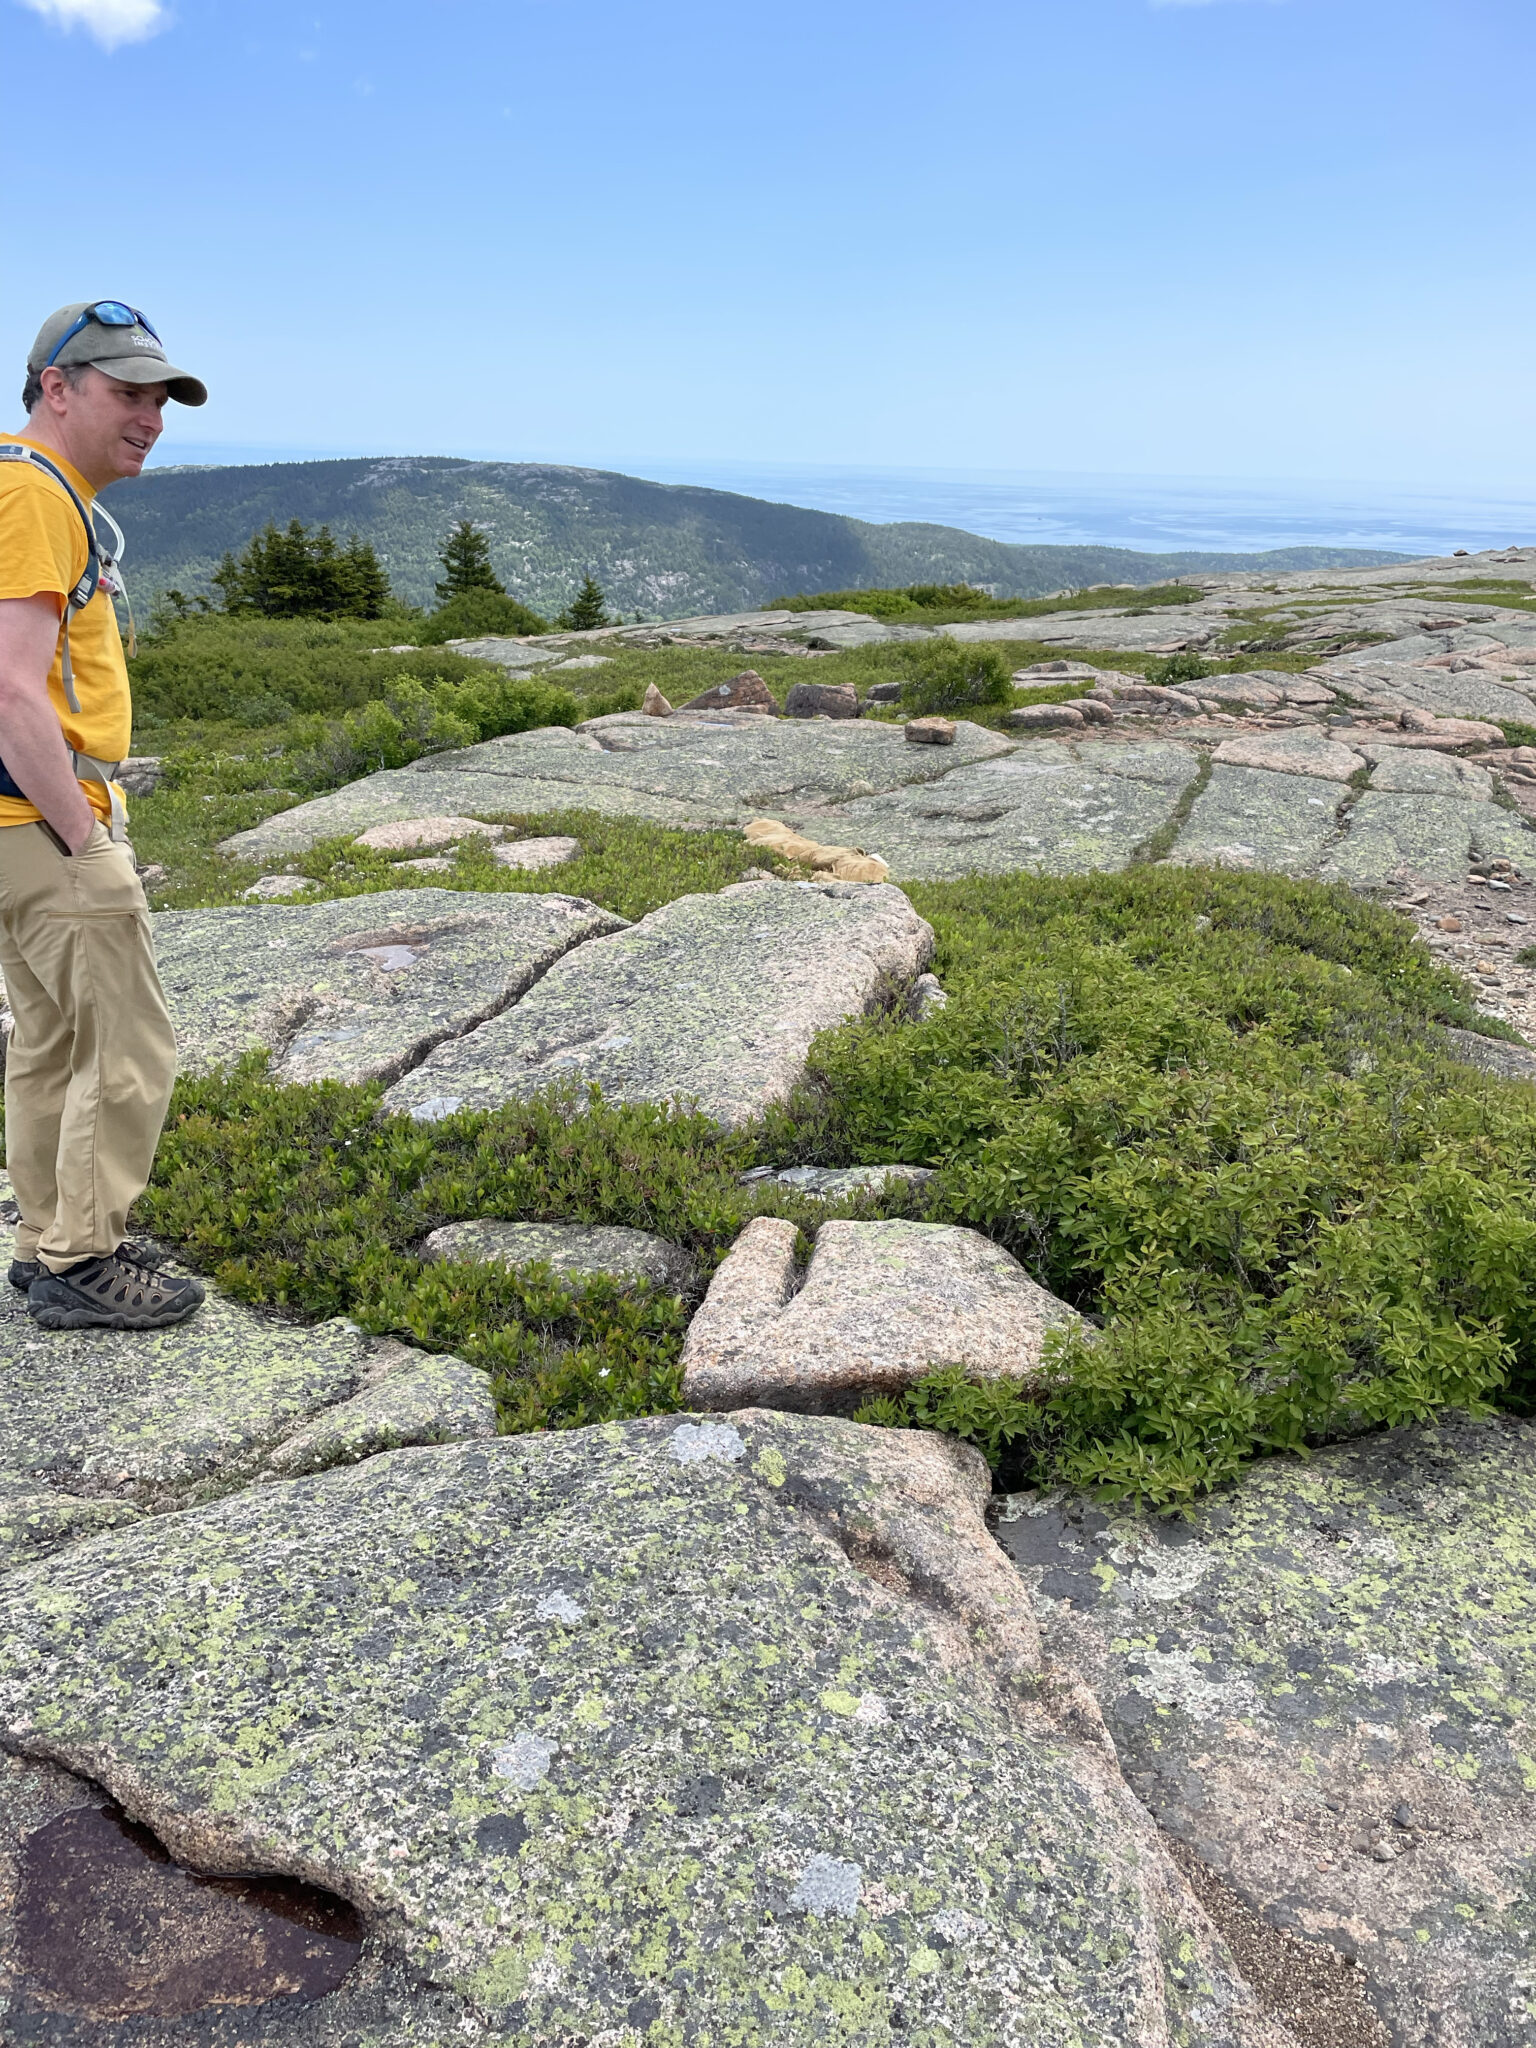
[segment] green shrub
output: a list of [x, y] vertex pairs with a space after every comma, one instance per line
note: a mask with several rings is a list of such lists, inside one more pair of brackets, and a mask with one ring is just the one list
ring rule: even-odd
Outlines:
[[942, 635], [909, 649], [906, 665], [908, 675], [902, 686], [901, 702], [904, 711], [913, 716], [947, 713], [971, 707], [1012, 705], [1014, 693], [1009, 662], [996, 648], [964, 644]]
[[1181, 684], [1203, 680], [1214, 672], [1213, 667], [1194, 652], [1180, 651], [1164, 659], [1151, 663], [1147, 670], [1147, 680], [1157, 686], [1176, 687]]
[[550, 632], [549, 623], [527, 606], [503, 592], [474, 588], [448, 599], [426, 619], [419, 632], [422, 645], [440, 644], [453, 639], [471, 639], [495, 636], [528, 636]]
[[172, 621], [142, 644], [130, 667], [136, 719], [146, 723], [192, 719], [235, 720], [254, 704], [261, 710], [260, 725], [279, 722], [271, 712], [280, 701], [289, 714], [315, 712], [334, 715], [387, 695], [391, 685], [407, 675], [425, 683], [458, 682], [487, 673], [487, 667], [441, 647], [391, 653], [378, 644], [390, 636], [390, 622], [282, 620], [208, 614]]
[[[1005, 877], [910, 892], [938, 931], [948, 1008], [916, 1028], [873, 1019], [822, 1039], [796, 1120], [822, 1157], [911, 1160], [941, 1167], [929, 1213], [974, 1227], [1011, 1248], [1043, 1284], [1105, 1324], [1060, 1346], [1040, 1395], [993, 1392], [966, 1428], [995, 1455], [1007, 1441], [1029, 1445], [1034, 1474], [1174, 1503], [1229, 1477], [1252, 1455], [1481, 1401], [1536, 1367], [1536, 1094], [1446, 1073], [1428, 1022], [1471, 1022], [1464, 991], [1390, 915], [1338, 891], [1267, 878], [1156, 869], [1068, 882]], [[963, 1409], [958, 1390], [938, 1382], [921, 1398]], [[917, 1420], [931, 1410], [906, 1402], [872, 1418]]]

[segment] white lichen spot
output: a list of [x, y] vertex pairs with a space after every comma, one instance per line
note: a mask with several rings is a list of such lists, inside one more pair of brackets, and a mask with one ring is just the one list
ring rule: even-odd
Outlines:
[[491, 1753], [492, 1768], [496, 1776], [510, 1781], [521, 1790], [532, 1792], [547, 1776], [558, 1745], [544, 1738], [525, 1732]]
[[936, 1933], [954, 1945], [963, 1947], [985, 1931], [985, 1923], [960, 1908], [945, 1908], [934, 1915], [931, 1923]]
[[585, 1610], [576, 1600], [564, 1592], [557, 1591], [543, 1597], [536, 1606], [535, 1613], [539, 1619], [554, 1620], [569, 1624], [579, 1623], [584, 1617]]
[[861, 1866], [818, 1851], [813, 1856], [789, 1897], [789, 1903], [817, 1917], [833, 1916], [851, 1918], [858, 1909], [863, 1877]]
[[1197, 1721], [1258, 1711], [1258, 1701], [1251, 1685], [1243, 1678], [1213, 1683], [1208, 1665], [1197, 1662], [1189, 1652], [1137, 1651], [1147, 1669], [1133, 1680], [1134, 1692], [1158, 1704], [1180, 1708]]
[[876, 1726], [890, 1721], [889, 1710], [881, 1697], [875, 1693], [867, 1691], [860, 1695], [853, 1717], [856, 1722], [866, 1726]]
[[700, 1463], [711, 1460], [734, 1462], [744, 1455], [746, 1446], [738, 1431], [726, 1423], [681, 1424], [669, 1439], [670, 1454], [680, 1464]]

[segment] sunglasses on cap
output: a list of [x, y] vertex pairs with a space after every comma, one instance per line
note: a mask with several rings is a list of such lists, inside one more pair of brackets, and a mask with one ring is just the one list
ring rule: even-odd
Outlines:
[[140, 326], [158, 343], [160, 338], [148, 319], [138, 310], [116, 301], [102, 301], [86, 308], [66, 331], [50, 354], [44, 367], [52, 367], [65, 346], [90, 324], [95, 323], [110, 327], [125, 327]]

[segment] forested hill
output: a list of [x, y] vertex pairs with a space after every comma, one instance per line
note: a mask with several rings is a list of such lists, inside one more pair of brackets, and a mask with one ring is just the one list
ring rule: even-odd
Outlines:
[[1030, 546], [997, 542], [950, 527], [910, 522], [878, 524], [706, 488], [665, 485], [594, 469], [399, 456], [269, 465], [161, 469], [110, 489], [104, 498], [127, 531], [130, 588], [146, 602], [166, 587], [201, 592], [224, 551], [238, 548], [267, 521], [321, 523], [373, 542], [399, 596], [430, 603], [440, 542], [454, 521], [471, 517], [488, 531], [496, 569], [510, 592], [548, 615], [566, 605], [589, 569], [616, 608], [657, 618], [755, 608], [783, 593], [961, 581], [993, 587], [998, 596], [1036, 596], [1091, 583], [1147, 584], [1215, 569], [1368, 566], [1401, 558], [1377, 551], [1301, 547], [1261, 554], [1147, 553], [1110, 547]]

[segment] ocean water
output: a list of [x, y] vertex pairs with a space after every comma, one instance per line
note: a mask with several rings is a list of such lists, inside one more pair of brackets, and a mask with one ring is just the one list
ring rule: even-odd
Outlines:
[[[1003, 541], [1038, 544], [1099, 544], [1148, 551], [1254, 552], [1305, 545], [1365, 548], [1417, 556], [1536, 543], [1536, 490], [1524, 493], [1369, 484], [1020, 472], [863, 468], [634, 457], [581, 462], [665, 483], [701, 485], [878, 522], [915, 521], [955, 527]], [[302, 449], [178, 443], [163, 449], [163, 460], [184, 463], [271, 463], [367, 453], [354, 449]], [[484, 459], [542, 459], [499, 454]]]
[[1251, 552], [1305, 545], [1365, 548], [1423, 555], [1536, 543], [1536, 494], [1415, 491], [1388, 485], [1244, 481], [1211, 478], [792, 468], [788, 466], [696, 463], [636, 465], [633, 472], [671, 483], [695, 483], [876, 521], [936, 522], [1012, 543], [1099, 544], [1156, 552], [1189, 550]]

